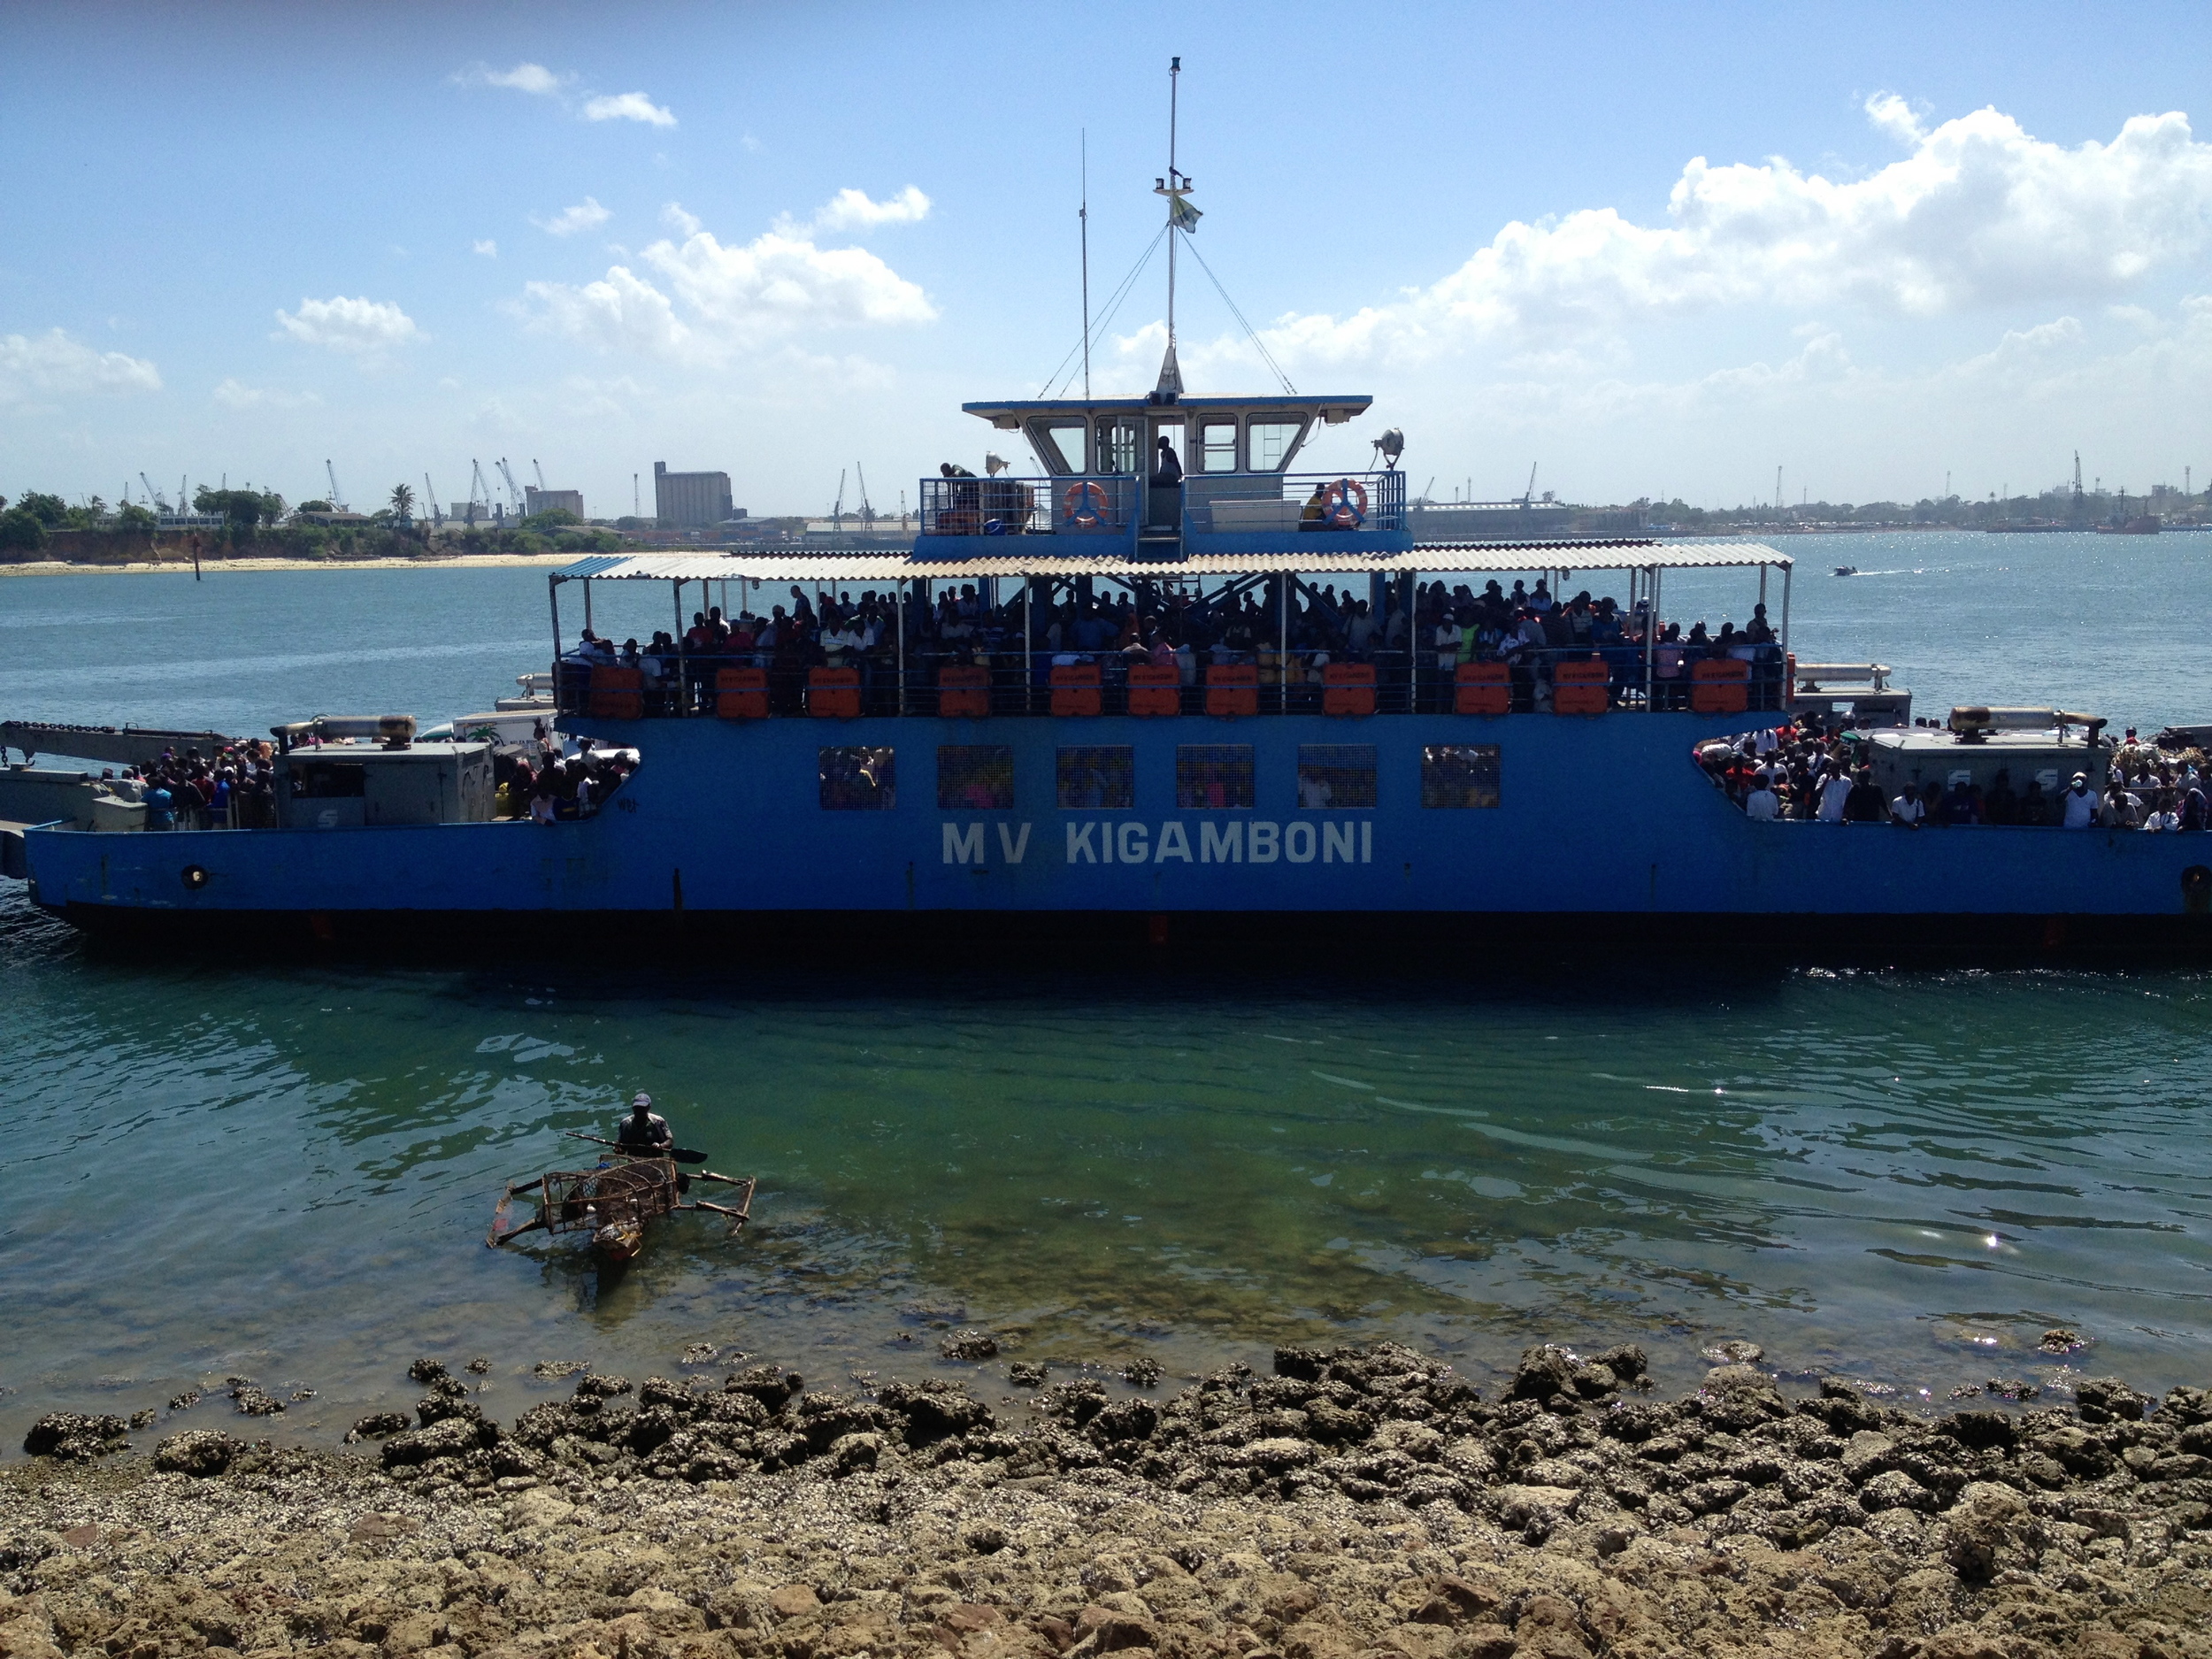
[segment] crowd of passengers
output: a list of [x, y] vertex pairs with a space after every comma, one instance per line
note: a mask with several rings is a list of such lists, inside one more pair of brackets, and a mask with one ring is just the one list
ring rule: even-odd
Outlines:
[[267, 740], [257, 740], [225, 746], [210, 757], [189, 746], [181, 755], [171, 748], [144, 768], [104, 769], [101, 781], [114, 796], [146, 804], [145, 827], [150, 830], [272, 827], [276, 824], [274, 748]]
[[[1746, 626], [1663, 623], [1646, 648], [1651, 622], [1646, 601], [1627, 607], [1585, 590], [1560, 601], [1546, 582], [1449, 586], [1440, 580], [1416, 586], [1410, 618], [1392, 586], [1381, 613], [1350, 590], [1293, 582], [1286, 614], [1275, 580], [1208, 598], [1173, 586], [1110, 596], [1083, 595], [1028, 609], [1019, 585], [1003, 603], [987, 604], [972, 583], [944, 587], [933, 603], [906, 606], [906, 662], [914, 684], [930, 684], [933, 667], [954, 664], [996, 666], [1019, 680], [1026, 660], [1033, 684], [1048, 684], [1051, 666], [1088, 661], [1174, 666], [1184, 687], [1201, 685], [1208, 665], [1256, 664], [1263, 684], [1319, 687], [1330, 663], [1404, 662], [1411, 641], [1428, 706], [1448, 706], [1455, 668], [1467, 662], [1506, 662], [1527, 706], [1545, 706], [1550, 664], [1562, 655], [1607, 654], [1619, 686], [1642, 687], [1644, 657], [1650, 657], [1657, 707], [1686, 707], [1693, 664], [1707, 658], [1737, 658], [1752, 664], [1754, 679], [1780, 680], [1779, 648], [1762, 603]], [[891, 593], [818, 590], [811, 597], [794, 584], [785, 603], [726, 618], [719, 606], [696, 612], [680, 639], [665, 631], [618, 643], [587, 631], [563, 661], [577, 690], [595, 666], [638, 671], [649, 713], [674, 712], [686, 687], [695, 710], [711, 708], [717, 671], [735, 667], [767, 670], [772, 708], [795, 712], [810, 668], [856, 668], [872, 703], [897, 684], [899, 607]]]
[[498, 754], [494, 758], [495, 817], [549, 824], [591, 817], [611, 798], [637, 765], [637, 756], [633, 750], [602, 750], [591, 738], [579, 739], [577, 754], [564, 756], [555, 740], [541, 734], [533, 749]]
[[[101, 782], [119, 799], [146, 803], [145, 828], [150, 831], [277, 827], [275, 749], [266, 739], [223, 747], [210, 757], [193, 747], [180, 754], [171, 749], [146, 767], [104, 770]], [[598, 750], [590, 739], [579, 740], [579, 753], [564, 757], [555, 739], [541, 734], [533, 748], [495, 757], [495, 816], [550, 823], [591, 816], [619, 787], [637, 764], [634, 750]], [[296, 751], [322, 748], [321, 741], [311, 736], [295, 741]]]
[[2198, 749], [2173, 755], [2138, 742], [2133, 728], [2111, 755], [2104, 790], [2093, 788], [2087, 772], [2076, 772], [2063, 786], [2048, 795], [2034, 777], [2016, 787], [2008, 768], [1997, 770], [1987, 790], [1978, 783], [1931, 780], [1888, 796], [1877, 784], [1860, 745], [1842, 733], [1825, 732], [1809, 718], [1700, 745], [1698, 760], [1734, 803], [1754, 819], [1880, 824], [1911, 829], [1981, 826], [2136, 829], [2167, 833], [2212, 829], [2212, 768]]

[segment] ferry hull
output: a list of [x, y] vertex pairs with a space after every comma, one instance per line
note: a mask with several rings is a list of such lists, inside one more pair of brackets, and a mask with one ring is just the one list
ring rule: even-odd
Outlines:
[[[1153, 933], [1161, 917], [1172, 938], [1291, 932], [1318, 914], [1341, 930], [1544, 938], [1572, 926], [1585, 937], [1778, 937], [1810, 956], [1872, 941], [1944, 950], [1946, 941], [2201, 951], [2212, 836], [2000, 828], [1923, 831], [1747, 821], [1690, 761], [1693, 745], [1760, 718], [1618, 714], [1601, 717], [1272, 716], [1249, 720], [1030, 718], [582, 723], [603, 741], [639, 747], [645, 763], [598, 816], [580, 822], [149, 833], [29, 830], [25, 855], [36, 902], [82, 927], [232, 934], [265, 928], [303, 936], [424, 938], [582, 918], [731, 937], [713, 918], [789, 914], [798, 932], [872, 931]], [[1316, 812], [1295, 804], [1301, 746], [1372, 745], [1377, 806]], [[1127, 810], [1058, 807], [1055, 752], [1068, 745], [1129, 747], [1135, 789]], [[1250, 746], [1255, 805], [1233, 810], [1177, 805], [1177, 749], [1187, 745]], [[895, 798], [883, 810], [832, 810], [820, 805], [821, 749], [880, 747], [895, 751]], [[938, 803], [938, 749], [979, 745], [1010, 750], [1014, 807], [998, 811]], [[1495, 807], [1421, 806], [1425, 749], [1495, 745]]]

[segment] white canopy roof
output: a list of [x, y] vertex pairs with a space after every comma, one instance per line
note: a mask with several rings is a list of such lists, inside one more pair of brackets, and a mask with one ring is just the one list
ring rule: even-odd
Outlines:
[[1426, 544], [1409, 552], [1376, 557], [1348, 551], [1333, 557], [1325, 546], [1286, 553], [1199, 556], [1169, 563], [1145, 563], [1107, 555], [1085, 555], [1056, 550], [1077, 538], [1008, 538], [1009, 551], [981, 557], [940, 559], [868, 551], [842, 554], [807, 549], [772, 553], [593, 555], [554, 572], [554, 580], [752, 580], [761, 582], [889, 583], [915, 579], [949, 581], [985, 577], [1095, 576], [1126, 579], [1272, 574], [1516, 573], [1585, 570], [1791, 567], [1792, 558], [1764, 544], [1731, 541], [1670, 543], [1637, 540]]

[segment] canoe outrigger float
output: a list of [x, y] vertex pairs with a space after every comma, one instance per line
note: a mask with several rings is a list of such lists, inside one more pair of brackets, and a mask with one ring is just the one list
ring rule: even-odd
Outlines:
[[[675, 1165], [680, 1148], [658, 1156], [634, 1156], [614, 1147], [590, 1170], [549, 1171], [536, 1179], [511, 1184], [497, 1205], [486, 1244], [496, 1248], [526, 1233], [541, 1230], [551, 1235], [587, 1233], [594, 1248], [610, 1261], [627, 1261], [640, 1253], [648, 1219], [683, 1210], [710, 1211], [726, 1217], [732, 1237], [748, 1222], [757, 1179], [738, 1179], [703, 1170], [681, 1177]], [[733, 1206], [681, 1198], [683, 1187], [691, 1179], [718, 1183], [737, 1188]], [[517, 1225], [509, 1225], [514, 1198], [533, 1195], [539, 1206], [535, 1216]], [[703, 1153], [687, 1156], [703, 1161]]]

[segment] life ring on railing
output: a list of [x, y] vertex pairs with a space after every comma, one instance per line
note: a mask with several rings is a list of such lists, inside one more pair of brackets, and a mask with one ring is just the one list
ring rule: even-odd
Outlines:
[[1368, 495], [1363, 485], [1356, 480], [1340, 479], [1328, 488], [1324, 513], [1325, 521], [1336, 528], [1356, 528], [1364, 523], [1367, 513]]
[[1083, 480], [1070, 486], [1064, 496], [1064, 521], [1071, 527], [1090, 528], [1105, 523], [1108, 498], [1102, 485], [1094, 480]]

